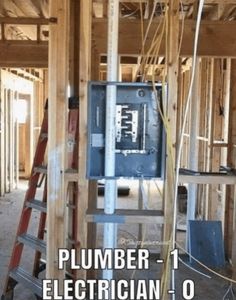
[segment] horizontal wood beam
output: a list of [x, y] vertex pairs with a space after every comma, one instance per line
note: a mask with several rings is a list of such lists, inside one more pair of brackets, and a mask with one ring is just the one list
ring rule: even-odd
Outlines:
[[5, 69], [12, 73], [27, 79], [34, 81], [38, 81], [43, 82], [43, 79], [38, 76], [35, 75], [31, 73], [29, 69], [17, 68], [8, 68], [10, 69]]
[[[236, 0], [205, 0], [204, 3], [205, 4], [220, 4], [218, 3], [227, 4], [236, 4]], [[147, 0], [120, 0], [120, 3], [124, 2], [127, 3], [146, 3], [149, 1]], [[182, 3], [185, 5], [189, 5], [193, 4], [198, 0], [182, 0]], [[158, 2], [162, 3], [166, 3], [166, 0], [159, 0]], [[106, 1], [108, 0], [103, 0], [104, 3], [108, 2]], [[101, 0], [97, 0], [96, 2], [101, 2]]]
[[33, 41], [0, 41], [0, 67], [10, 67], [19, 68], [23, 67], [42, 68], [48, 68], [48, 42], [42, 42], [38, 43]]
[[[218, 21], [202, 21], [200, 31], [198, 52], [199, 56], [212, 57], [236, 57], [236, 44], [234, 43], [235, 37], [236, 25], [235, 21], [226, 22]], [[119, 31], [119, 54], [124, 55], [138, 55], [141, 51], [141, 40], [140, 21], [136, 20], [120, 20]], [[104, 19], [93, 19], [93, 37], [94, 43], [99, 53], [106, 53], [107, 45], [107, 21]], [[181, 50], [181, 57], [188, 57], [193, 55], [193, 45], [196, 21], [186, 19]], [[160, 21], [158, 20], [152, 23], [145, 47], [147, 49], [149, 48], [155, 31]], [[163, 57], [165, 53], [164, 44], [164, 40], [159, 53]], [[144, 28], [147, 28], [148, 20], [144, 24]]]
[[104, 210], [100, 209], [96, 209], [95, 211], [87, 213], [86, 221], [88, 222], [103, 223], [110, 223], [131, 224], [154, 224], [152, 223], [159, 224], [163, 224], [164, 220], [163, 211], [157, 210], [140, 210], [124, 209], [120, 209], [116, 210], [114, 214], [110, 215], [108, 215], [104, 214]]
[[[225, 4], [236, 4], [236, 0], [205, 0], [204, 3], [205, 4], [222, 4], [220, 3]], [[196, 0], [182, 0], [182, 1], [184, 5], [188, 5], [192, 4], [196, 2]]]
[[235, 185], [236, 183], [236, 176], [230, 175], [213, 175], [209, 174], [199, 175], [186, 175], [180, 174], [179, 177], [179, 182], [181, 183], [185, 183], [204, 184], [218, 184]]
[[20, 17], [0, 17], [0, 24], [10, 24], [27, 25], [48, 25], [49, 23], [49, 19], [43, 18], [38, 18]]
[[[201, 25], [199, 45], [198, 52], [200, 56], [219, 57], [229, 57], [236, 58], [236, 44], [234, 44], [236, 28], [236, 21], [227, 22], [217, 21], [203, 21]], [[0, 41], [0, 67], [23, 67], [46, 68], [48, 65], [48, 43], [44, 42], [28, 41], [24, 40], [14, 41], [6, 40], [8, 41]], [[122, 55], [136, 55], [140, 54], [141, 44], [141, 40], [140, 25], [139, 21], [122, 20], [120, 21], [119, 52]], [[107, 45], [106, 35], [107, 27], [107, 22], [103, 19], [93, 21], [93, 40], [98, 52], [102, 54], [106, 53]], [[193, 41], [195, 29], [195, 22], [190, 20], [186, 20], [182, 46], [181, 51], [181, 56], [191, 56], [193, 51]], [[164, 45], [162, 45], [160, 52], [160, 56], [164, 56]], [[156, 20], [150, 30], [152, 32], [158, 24]], [[150, 36], [148, 37], [146, 46], [150, 45]]]
[[[124, 64], [135, 65], [138, 63], [138, 57], [136, 56], [121, 56], [120, 59], [120, 64]], [[100, 62], [103, 64], [106, 64], [107, 63], [107, 59], [106, 54], [105, 56], [101, 56]]]

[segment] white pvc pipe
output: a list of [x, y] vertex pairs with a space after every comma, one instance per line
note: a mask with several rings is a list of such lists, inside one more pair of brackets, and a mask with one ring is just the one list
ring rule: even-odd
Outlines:
[[[189, 163], [189, 169], [194, 171], [198, 171], [198, 153], [199, 143], [197, 138], [199, 129], [199, 68], [200, 60], [198, 57], [196, 60], [196, 64], [192, 95], [191, 104], [191, 111], [190, 134], [190, 140]], [[195, 220], [196, 213], [197, 191], [197, 184], [189, 184], [188, 193], [187, 217], [187, 225], [189, 220]]]
[[[107, 85], [106, 108], [106, 122], [105, 145], [105, 176], [111, 177], [115, 177], [115, 145], [116, 123], [116, 92], [117, 90], [115, 85]], [[109, 0], [108, 7], [108, 37], [107, 60], [107, 82], [116, 82], [118, 78], [118, 35], [119, 13], [119, 0]], [[104, 210], [104, 214], [112, 214], [115, 212], [117, 192], [116, 180], [106, 180], [105, 185]], [[116, 231], [116, 224], [112, 223], [104, 223], [104, 239], [103, 248], [115, 248], [117, 236]], [[113, 277], [113, 270], [103, 270], [103, 279], [111, 280]]]
[[[199, 69], [200, 59], [196, 57], [196, 63], [194, 80], [192, 89], [191, 106], [190, 129], [190, 137], [189, 144], [190, 142], [189, 159], [189, 169], [194, 171], [198, 171], [198, 153], [199, 143], [197, 138], [199, 133], [199, 95]], [[186, 235], [186, 250], [189, 251], [189, 220], [195, 220], [196, 213], [197, 193], [198, 188], [197, 184], [188, 184], [187, 212], [187, 216], [186, 220], [187, 224]]]

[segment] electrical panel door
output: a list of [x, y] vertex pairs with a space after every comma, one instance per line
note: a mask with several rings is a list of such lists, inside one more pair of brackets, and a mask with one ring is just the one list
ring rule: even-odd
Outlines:
[[163, 156], [163, 136], [164, 138], [162, 120], [159, 112], [161, 107], [161, 85], [155, 86], [155, 92], [152, 84], [134, 83], [120, 83], [90, 82], [89, 87], [88, 128], [88, 156], [87, 173], [88, 177], [98, 179], [105, 178], [104, 174], [105, 158], [105, 138], [106, 110], [106, 88], [108, 84], [115, 84], [117, 89], [116, 118], [115, 138], [116, 146], [115, 153], [116, 157], [115, 162], [115, 178], [123, 177], [142, 178], [157, 178], [162, 176]]

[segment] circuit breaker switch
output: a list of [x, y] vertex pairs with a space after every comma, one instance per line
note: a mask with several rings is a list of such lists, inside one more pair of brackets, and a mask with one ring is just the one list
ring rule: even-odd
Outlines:
[[[126, 114], [121, 116], [122, 122], [122, 126], [121, 126], [123, 130], [122, 132], [124, 137], [126, 137], [130, 136], [132, 140], [132, 143], [136, 143], [137, 142], [138, 134], [138, 110], [127, 110], [123, 109], [122, 112]], [[117, 142], [121, 142], [119, 141], [117, 140]], [[117, 125], [119, 125], [118, 123]]]

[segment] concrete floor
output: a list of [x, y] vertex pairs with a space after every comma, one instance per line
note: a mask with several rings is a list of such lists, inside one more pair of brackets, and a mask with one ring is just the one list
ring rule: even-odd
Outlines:
[[[19, 189], [9, 194], [4, 197], [0, 198], [0, 294], [1, 296], [4, 283], [12, 247], [14, 241], [25, 192], [27, 188], [27, 183], [23, 180], [20, 184]], [[192, 299], [201, 300], [223, 300], [224, 295], [229, 285], [226, 281], [219, 279], [214, 276], [210, 279], [196, 273], [180, 263], [180, 267], [176, 274], [176, 300], [183, 300], [181, 288], [185, 279], [192, 279], [195, 283], [195, 297]], [[152, 262], [150, 271], [137, 271], [134, 275], [134, 279], [160, 279], [160, 266], [155, 261], [160, 250], [158, 244], [160, 240], [161, 227], [154, 224], [148, 226], [144, 229], [145, 241], [145, 246], [152, 252]], [[118, 247], [135, 247], [137, 241], [138, 231], [138, 225], [127, 226], [121, 225], [118, 228]], [[118, 204], [118, 208], [137, 208], [137, 183], [133, 183], [130, 197], [119, 198]], [[18, 285], [15, 290], [15, 300], [32, 300], [36, 298], [27, 290], [22, 286]], [[22, 260], [22, 265], [26, 270], [30, 271], [32, 266], [33, 254], [31, 250], [26, 247]], [[157, 198], [157, 194], [155, 189], [152, 185], [150, 195], [150, 208], [160, 209], [161, 205]], [[124, 278], [129, 279], [132, 275], [132, 271], [115, 271], [115, 278], [123, 279]], [[38, 216], [37, 212], [33, 212], [32, 222], [30, 226], [30, 232], [35, 233], [37, 229]], [[97, 245], [101, 247], [103, 234], [102, 225], [98, 226], [98, 240]], [[184, 244], [184, 233], [179, 231], [178, 238], [180, 243]], [[99, 200], [99, 206], [102, 206], [102, 197]], [[39, 198], [41, 195], [42, 191], [39, 191]], [[232, 297], [224, 299], [236, 299]]]

